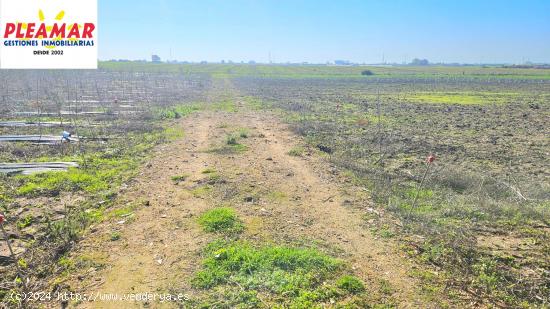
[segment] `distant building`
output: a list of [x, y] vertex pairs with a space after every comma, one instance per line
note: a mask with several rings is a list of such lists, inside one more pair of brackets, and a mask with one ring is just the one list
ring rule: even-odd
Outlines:
[[153, 63], [159, 63], [161, 62], [161, 58], [157, 55], [152, 55], [152, 59], [151, 57]]

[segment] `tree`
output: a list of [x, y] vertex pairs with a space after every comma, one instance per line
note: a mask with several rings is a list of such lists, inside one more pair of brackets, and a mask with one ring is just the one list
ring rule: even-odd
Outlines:
[[425, 66], [429, 65], [429, 61], [426, 59], [420, 59], [416, 58], [412, 60], [411, 65], [420, 66]]

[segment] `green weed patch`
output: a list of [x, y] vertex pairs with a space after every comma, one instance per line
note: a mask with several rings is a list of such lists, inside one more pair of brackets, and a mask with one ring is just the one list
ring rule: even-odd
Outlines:
[[153, 117], [160, 120], [171, 119], [178, 119], [190, 115], [190, 114], [200, 110], [201, 109], [198, 105], [180, 104], [182, 105], [177, 105], [169, 107], [161, 108], [157, 108], [153, 110]]
[[224, 207], [219, 207], [221, 208], [216, 208], [205, 213], [199, 218], [198, 222], [203, 228], [206, 232], [229, 233], [239, 233], [244, 230], [244, 226], [238, 218], [234, 210], [230, 208]]
[[320, 308], [327, 305], [340, 306], [361, 307], [359, 303], [364, 304], [364, 299], [352, 296], [363, 293], [364, 285], [360, 280], [352, 276], [342, 275], [346, 270], [343, 262], [314, 249], [295, 248], [282, 246], [264, 246], [258, 247], [242, 241], [232, 242], [217, 241], [210, 244], [206, 249], [204, 253], [203, 267], [195, 276], [192, 282], [194, 286], [200, 289], [212, 289], [223, 295], [212, 295], [200, 305], [209, 306], [217, 303], [220, 307], [229, 307], [238, 306], [244, 308], [270, 307], [285, 308]]
[[504, 104], [509, 102], [518, 97], [518, 93], [490, 93], [478, 92], [474, 93], [464, 92], [431, 92], [427, 93], [410, 94], [405, 97], [412, 102], [423, 103], [446, 104], [473, 105], [496, 104]]

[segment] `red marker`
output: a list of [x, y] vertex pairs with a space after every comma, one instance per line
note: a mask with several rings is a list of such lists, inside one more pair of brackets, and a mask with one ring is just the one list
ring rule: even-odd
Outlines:
[[0, 214], [0, 225], [3, 224], [3, 223], [5, 219], [4, 215], [2, 214]]
[[431, 154], [427, 157], [426, 162], [429, 164], [433, 163], [435, 160], [437, 158], [433, 155]]

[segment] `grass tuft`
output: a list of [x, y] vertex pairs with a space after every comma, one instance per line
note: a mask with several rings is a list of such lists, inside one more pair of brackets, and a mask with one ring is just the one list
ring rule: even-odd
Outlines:
[[221, 207], [208, 211], [202, 215], [201, 215], [198, 222], [203, 228], [206, 232], [225, 233], [229, 233], [233, 234], [242, 232], [244, 230], [244, 226], [238, 218], [235, 212], [232, 208]]
[[348, 275], [345, 275], [340, 278], [337, 282], [338, 289], [339, 288], [345, 290], [353, 294], [359, 293], [364, 291], [365, 287], [362, 281], [361, 281], [356, 277]]
[[232, 135], [228, 135], [230, 136], [227, 136], [226, 140], [226, 144], [232, 146], [237, 145], [239, 144], [237, 140], [237, 137]]
[[[219, 147], [213, 148], [212, 148], [206, 151], [209, 153], [224, 154], [235, 154], [244, 152], [248, 150], [247, 146], [240, 143], [239, 142], [239, 138], [246, 138], [239, 135], [231, 134], [232, 135], [227, 135], [226, 139], [225, 144]], [[248, 137], [248, 135], [245, 136]]]
[[191, 175], [187, 174], [182, 174], [184, 175], [179, 175], [171, 177], [171, 180], [175, 183], [179, 183], [184, 181]]
[[240, 138], [247, 138], [249, 137], [249, 133], [248, 129], [244, 128], [240, 129], [239, 129], [238, 133]]
[[203, 172], [200, 173], [205, 174], [211, 174], [216, 173], [216, 170], [212, 168], [208, 168], [201, 171]]
[[303, 147], [296, 146], [298, 147], [294, 147], [287, 152], [288, 155], [296, 157], [301, 157], [305, 151]]

